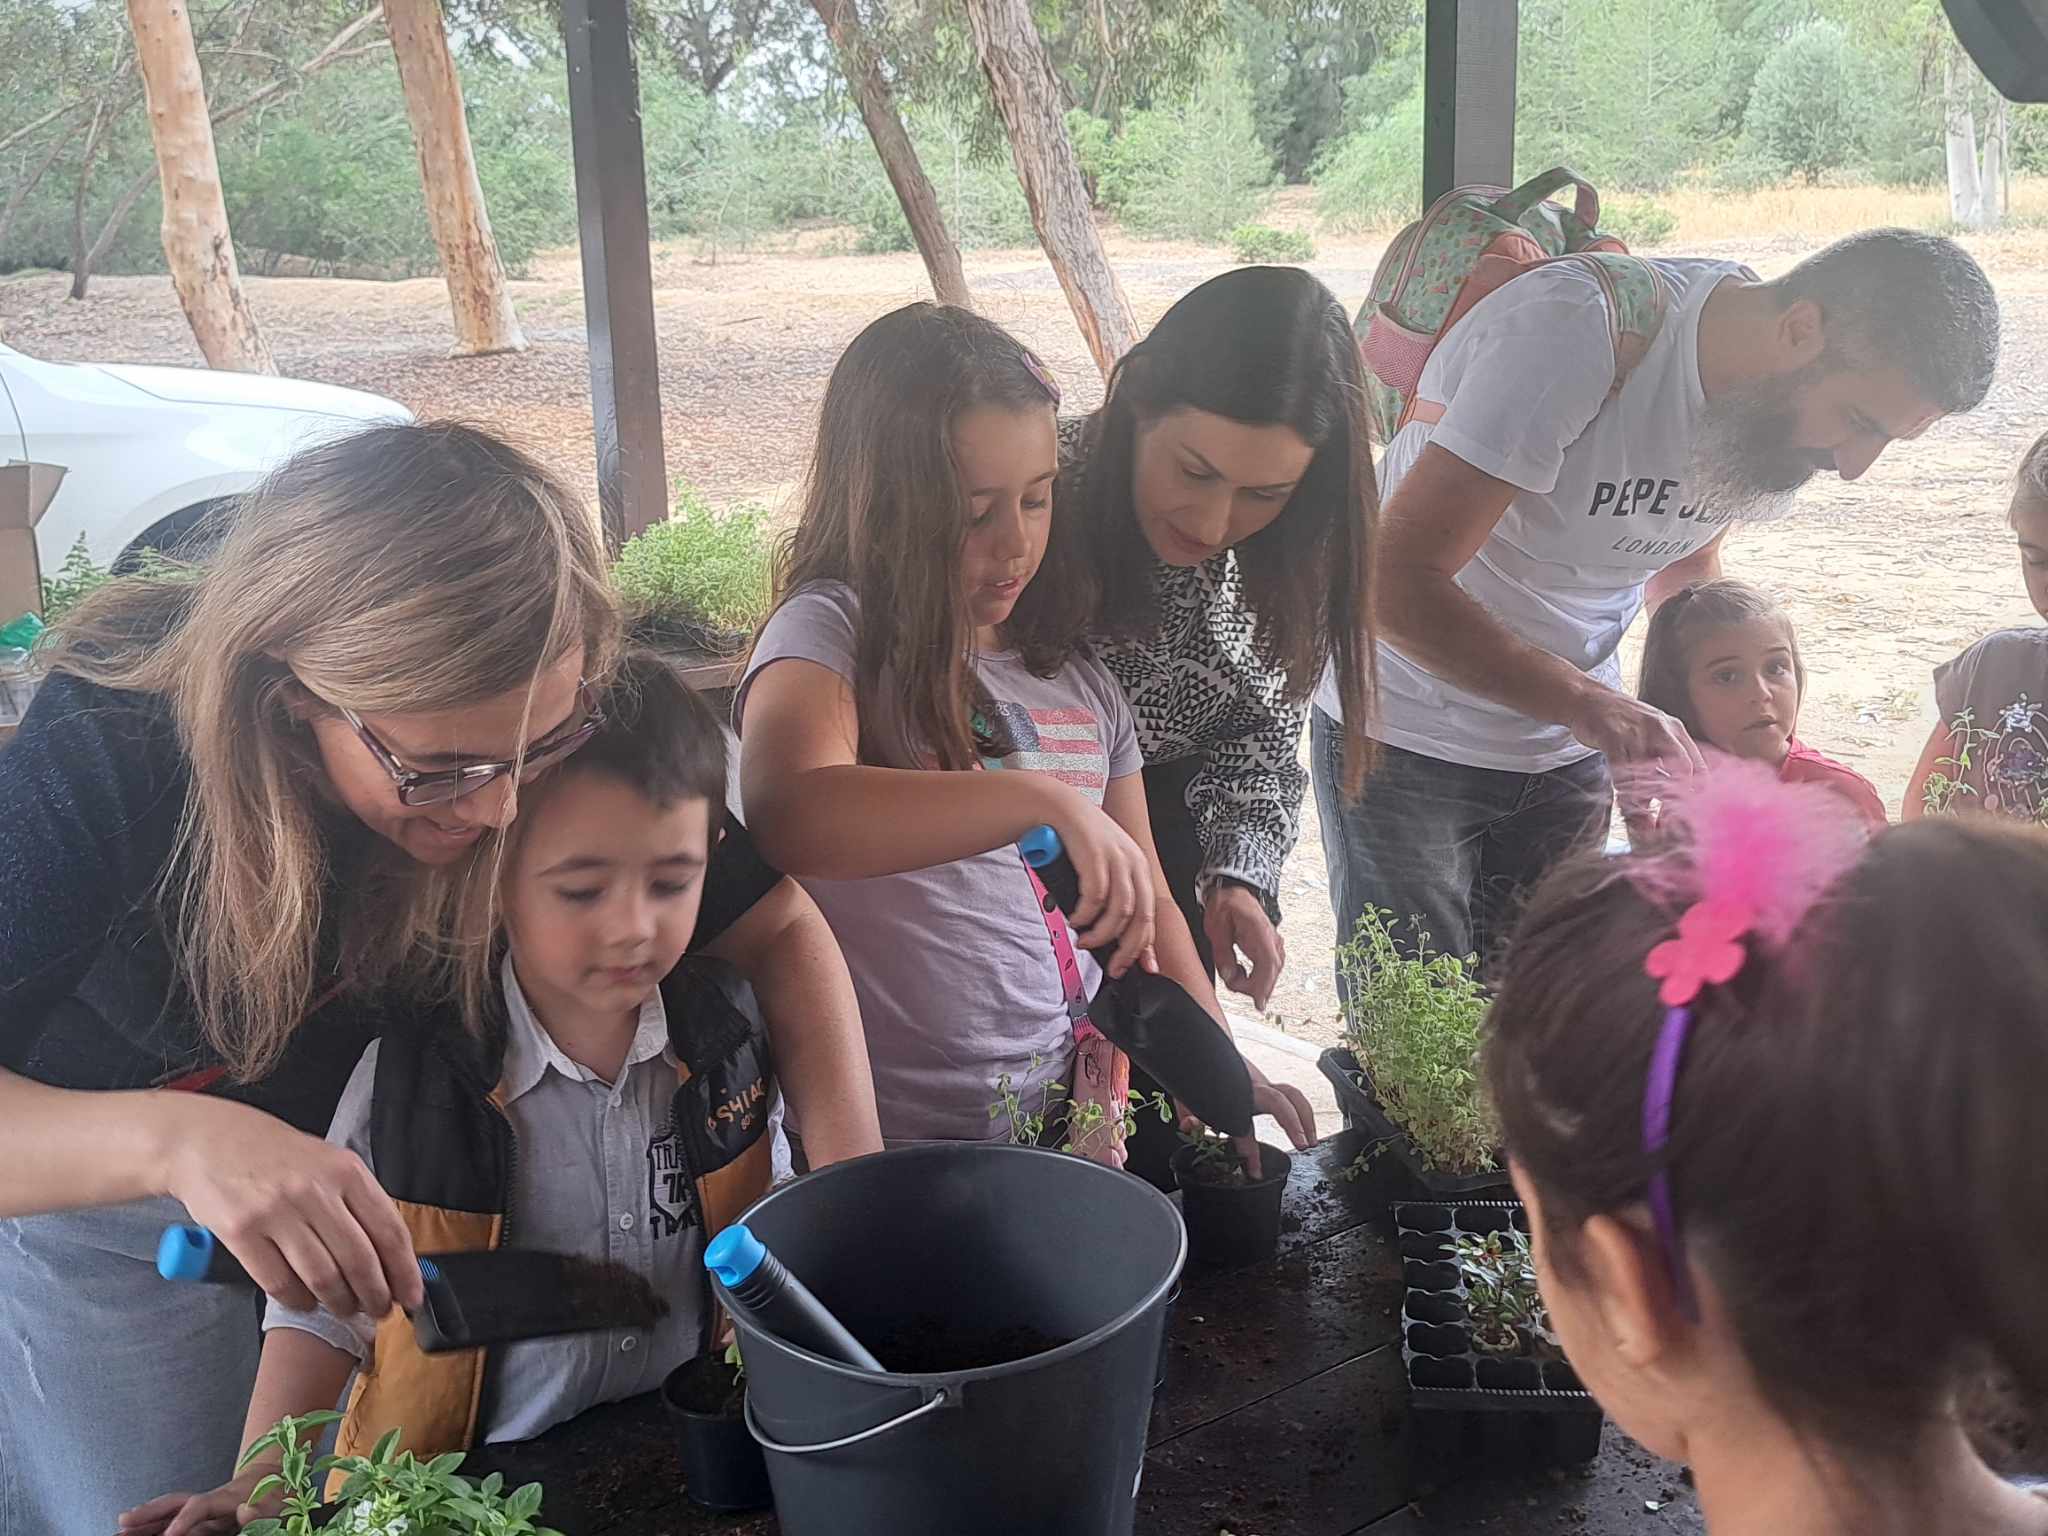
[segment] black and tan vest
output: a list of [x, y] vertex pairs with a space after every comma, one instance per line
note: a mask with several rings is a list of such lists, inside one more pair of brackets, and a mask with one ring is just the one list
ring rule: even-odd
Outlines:
[[[396, 1204], [419, 1253], [489, 1250], [504, 1242], [516, 1148], [497, 1082], [503, 1035], [486, 1048], [456, 1030], [388, 1032], [380, 1042], [371, 1118], [372, 1166]], [[750, 986], [726, 963], [693, 956], [683, 961], [660, 985], [679, 1077], [670, 1112], [675, 1146], [686, 1165], [695, 1218], [707, 1242], [770, 1188], [773, 1150], [767, 1127], [774, 1094], [767, 1034]], [[386, 1430], [403, 1428], [402, 1445], [423, 1458], [471, 1447], [477, 1436], [493, 1350], [481, 1349], [428, 1355], [419, 1349], [410, 1320], [395, 1310], [377, 1329], [371, 1356], [358, 1372], [336, 1445], [340, 1456], [367, 1454]], [[710, 1304], [706, 1279], [706, 1348], [717, 1311]]]

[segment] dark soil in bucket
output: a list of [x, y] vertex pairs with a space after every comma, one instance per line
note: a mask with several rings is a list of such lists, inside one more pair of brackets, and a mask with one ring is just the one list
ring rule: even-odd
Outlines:
[[1024, 1359], [1063, 1347], [1072, 1340], [1052, 1337], [1025, 1326], [968, 1328], [927, 1317], [910, 1319], [873, 1338], [862, 1340], [890, 1372], [909, 1375], [934, 1375], [986, 1369]]
[[1200, 1264], [1222, 1268], [1254, 1264], [1274, 1256], [1280, 1233], [1280, 1203], [1291, 1167], [1291, 1156], [1283, 1151], [1260, 1142], [1260, 1177], [1254, 1182], [1234, 1159], [1225, 1164], [1200, 1155], [1201, 1147], [1185, 1146], [1173, 1157], [1172, 1166], [1181, 1189], [1183, 1217], [1187, 1226], [1190, 1258]]
[[719, 1356], [705, 1356], [677, 1368], [663, 1384], [663, 1396], [676, 1430], [686, 1497], [703, 1507], [724, 1512], [766, 1508], [772, 1500], [763, 1453], [748, 1429], [744, 1416], [744, 1383]]

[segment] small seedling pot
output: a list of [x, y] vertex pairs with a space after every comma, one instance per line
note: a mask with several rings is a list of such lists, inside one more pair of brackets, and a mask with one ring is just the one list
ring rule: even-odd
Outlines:
[[743, 1395], [735, 1391], [731, 1368], [717, 1356], [702, 1356], [677, 1368], [665, 1380], [661, 1394], [677, 1433], [686, 1495], [691, 1502], [714, 1511], [735, 1512], [765, 1508], [773, 1502], [763, 1454], [748, 1429], [743, 1412]]
[[1282, 1194], [1292, 1165], [1289, 1153], [1260, 1142], [1261, 1178], [1233, 1183], [1204, 1181], [1195, 1167], [1196, 1147], [1183, 1147], [1174, 1155], [1171, 1165], [1182, 1194], [1182, 1212], [1188, 1230], [1189, 1252], [1193, 1262], [1217, 1268], [1241, 1267], [1271, 1258], [1276, 1252], [1280, 1228]]

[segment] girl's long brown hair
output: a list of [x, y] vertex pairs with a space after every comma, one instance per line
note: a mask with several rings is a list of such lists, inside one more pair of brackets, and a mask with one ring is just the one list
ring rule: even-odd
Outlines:
[[1248, 266], [1212, 279], [1181, 298], [1112, 372], [1105, 404], [1089, 419], [1081, 451], [1062, 478], [1058, 495], [1080, 523], [1101, 588], [1095, 630], [1117, 638], [1142, 638], [1158, 621], [1154, 582], [1158, 562], [1137, 522], [1132, 502], [1136, 435], [1142, 427], [1178, 410], [1198, 410], [1248, 424], [1289, 426], [1315, 450], [1311, 464], [1279, 517], [1233, 550], [1255, 625], [1253, 643], [1268, 666], [1284, 671], [1290, 697], [1307, 698], [1328, 660], [1334, 662], [1345, 727], [1345, 790], [1355, 796], [1373, 759], [1373, 741], [1365, 733], [1373, 713], [1377, 674], [1371, 594], [1379, 505], [1369, 445], [1361, 362], [1349, 319], [1332, 293], [1304, 270]]
[[272, 1068], [324, 984], [316, 974], [323, 925], [338, 919], [344, 981], [360, 988], [403, 977], [422, 999], [458, 998], [472, 1024], [484, 1014], [498, 837], [487, 835], [461, 864], [429, 870], [388, 849], [369, 878], [337, 893], [343, 909], [327, 912], [331, 852], [320, 829], [324, 776], [303, 712], [338, 704], [366, 714], [444, 711], [533, 688], [542, 671], [580, 646], [587, 676], [602, 678], [616, 648], [618, 622], [597, 525], [577, 495], [527, 455], [475, 427], [407, 424], [376, 427], [302, 450], [238, 509], [216, 554], [189, 574], [110, 583], [55, 627], [40, 658], [49, 666], [110, 688], [155, 694], [167, 700], [191, 774], [176, 850], [165, 872], [159, 907], [205, 1039], [244, 1081]]
[[[962, 412], [980, 406], [1052, 412], [1058, 397], [1041, 364], [1002, 328], [965, 309], [918, 302], [871, 322], [842, 354], [828, 381], [800, 522], [781, 554], [777, 582], [778, 605], [809, 584], [834, 580], [851, 586], [861, 607], [854, 687], [863, 761], [888, 764], [929, 755], [945, 769], [970, 768], [978, 756], [971, 724], [973, 628], [959, 569], [971, 511], [953, 461], [949, 430]], [[1039, 676], [1054, 675], [1080, 645], [1093, 596], [1093, 580], [1056, 495], [1046, 555], [1006, 624], [1004, 638]], [[898, 702], [906, 740], [875, 740], [884, 698]]]

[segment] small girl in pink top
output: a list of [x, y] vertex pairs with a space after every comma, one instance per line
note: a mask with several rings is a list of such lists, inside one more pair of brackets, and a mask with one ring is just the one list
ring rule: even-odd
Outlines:
[[1783, 781], [1821, 783], [1848, 799], [1871, 826], [1881, 828], [1889, 821], [1883, 801], [1868, 779], [1800, 742], [1795, 734], [1806, 678], [1790, 616], [1764, 592], [1738, 581], [1717, 580], [1688, 586], [1664, 602], [1651, 619], [1640, 669], [1639, 698], [1681, 721], [1696, 742], [1732, 756], [1772, 764]]

